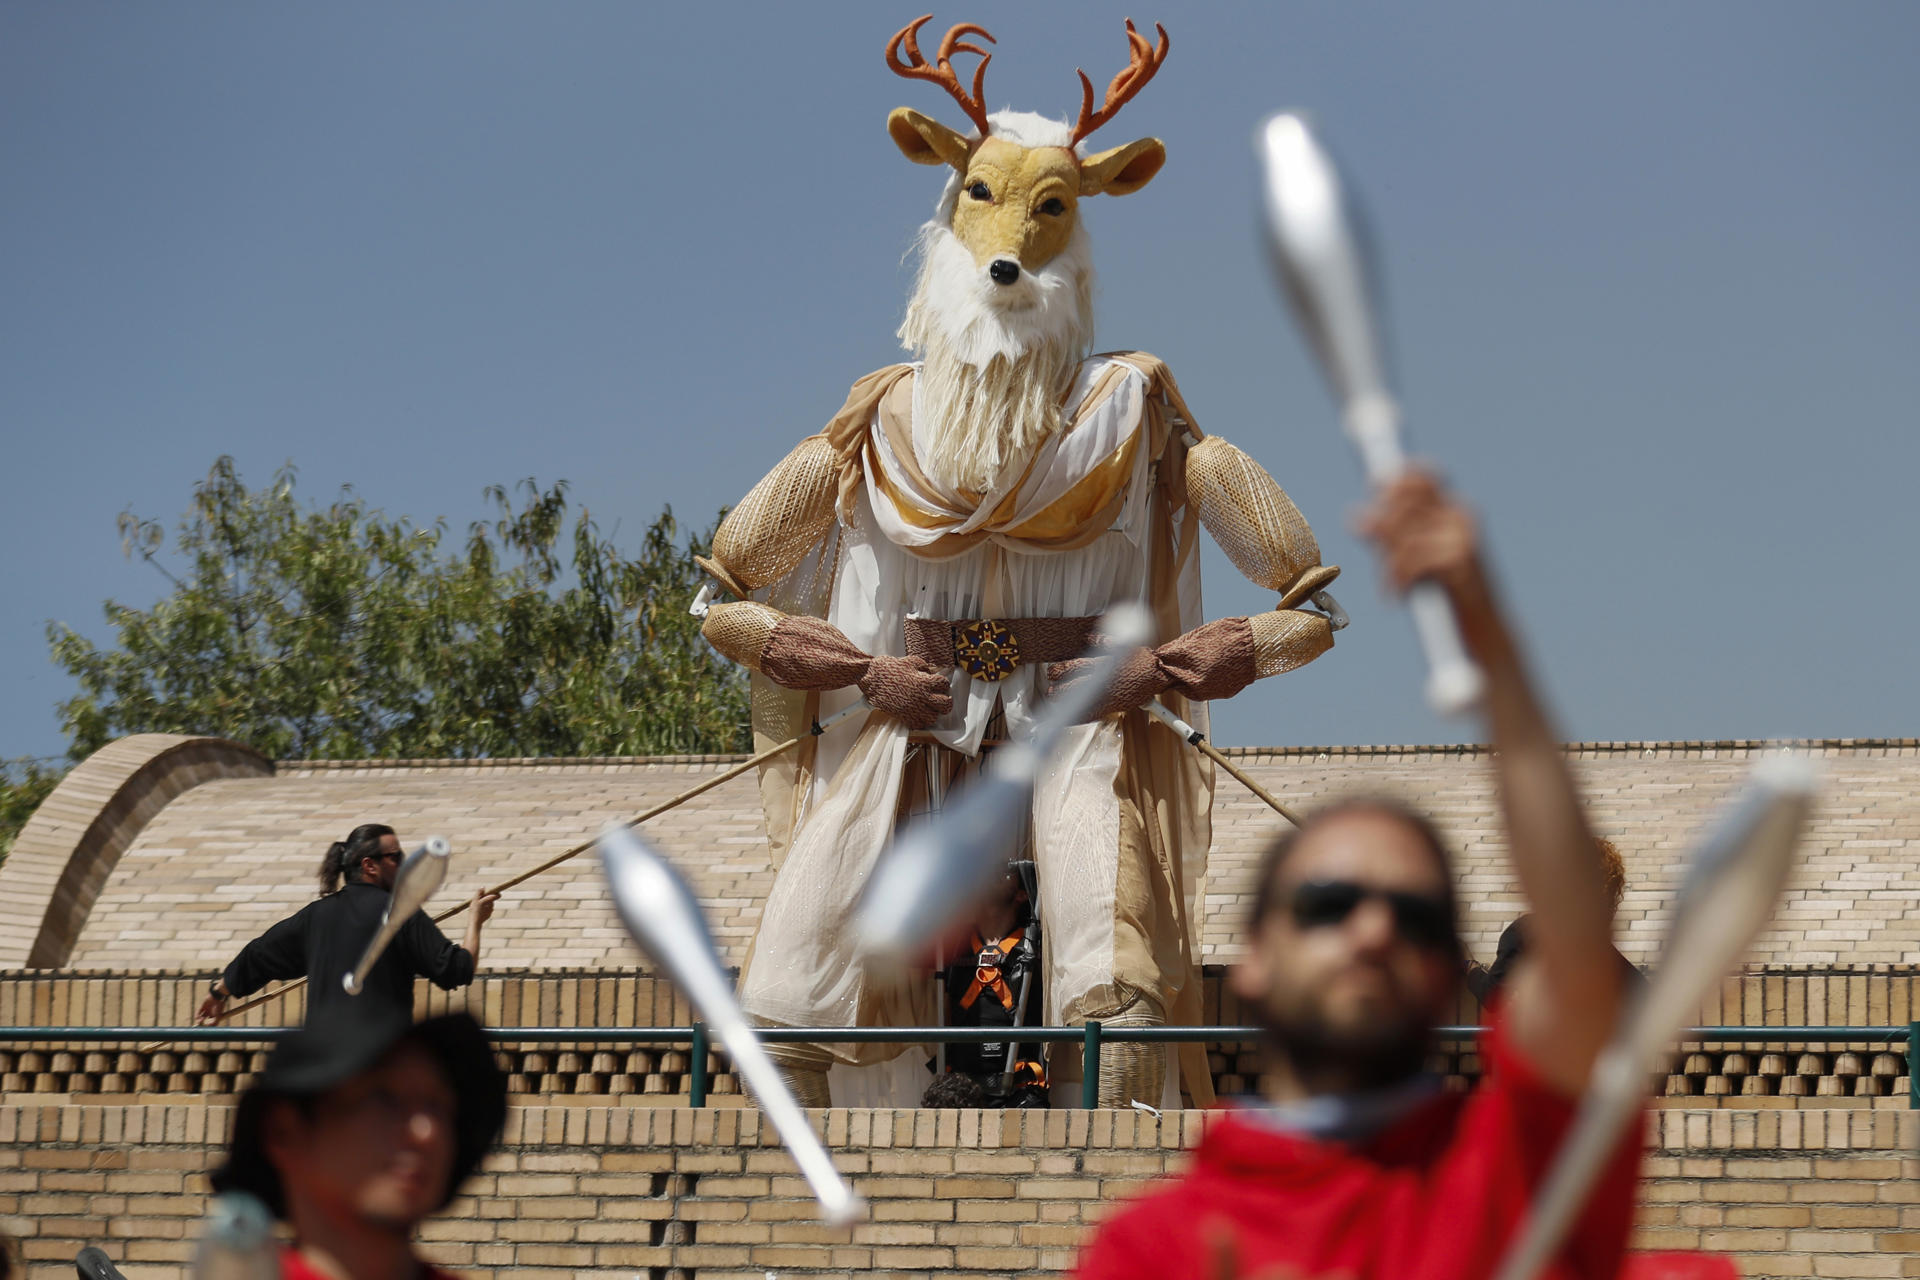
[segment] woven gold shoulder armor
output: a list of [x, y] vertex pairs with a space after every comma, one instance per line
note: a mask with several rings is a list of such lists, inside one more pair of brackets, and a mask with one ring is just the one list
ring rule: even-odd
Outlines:
[[1339, 573], [1338, 567], [1321, 565], [1321, 553], [1308, 521], [1268, 472], [1249, 456], [1217, 435], [1209, 435], [1188, 449], [1185, 466], [1187, 498], [1207, 530], [1238, 569], [1252, 582], [1281, 594], [1280, 608], [1289, 608], [1331, 582]]
[[729, 588], [741, 594], [781, 580], [799, 564], [832, 524], [837, 491], [838, 455], [824, 433], [808, 437], [752, 489], [720, 524], [713, 541], [713, 558], [725, 575], [716, 573]]

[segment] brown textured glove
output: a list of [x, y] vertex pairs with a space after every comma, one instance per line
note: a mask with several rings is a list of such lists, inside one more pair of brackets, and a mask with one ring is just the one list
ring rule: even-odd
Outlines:
[[[1206, 701], [1233, 696], [1257, 678], [1256, 653], [1250, 620], [1245, 616], [1224, 618], [1207, 623], [1152, 649], [1137, 649], [1118, 657], [1119, 668], [1103, 699], [1087, 716], [1091, 720], [1137, 708], [1162, 692], [1176, 691], [1192, 699]], [[1058, 691], [1089, 675], [1095, 660], [1080, 658], [1051, 665], [1048, 676], [1052, 689]]]
[[759, 670], [776, 684], [794, 690], [821, 691], [857, 686], [872, 706], [898, 719], [911, 728], [928, 728], [953, 708], [949, 676], [924, 658], [871, 655], [852, 643], [839, 629], [821, 619], [786, 615], [774, 627], [759, 658]]

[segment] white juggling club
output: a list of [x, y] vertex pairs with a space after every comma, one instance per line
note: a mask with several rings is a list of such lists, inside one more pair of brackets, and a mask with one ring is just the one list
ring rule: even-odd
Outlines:
[[228, 1192], [212, 1199], [196, 1249], [191, 1274], [194, 1280], [276, 1280], [280, 1276], [279, 1245], [273, 1234], [274, 1217], [261, 1201], [245, 1192]]
[[598, 849], [615, 908], [635, 942], [676, 983], [730, 1054], [734, 1064], [794, 1158], [828, 1222], [847, 1223], [858, 1216], [861, 1205], [835, 1167], [748, 1022], [719, 959], [697, 899], [683, 878], [646, 840], [625, 826], [612, 826], [601, 834]]
[[933, 940], [968, 913], [1004, 870], [1020, 835], [1038, 777], [1068, 731], [1096, 708], [1118, 668], [1112, 657], [1150, 642], [1153, 622], [1144, 605], [1129, 603], [1109, 610], [1099, 625], [1098, 667], [1051, 695], [1018, 738], [995, 751], [978, 776], [957, 792], [945, 808], [906, 826], [881, 858], [863, 894], [853, 923], [861, 954], [884, 966], [907, 966], [922, 956]]
[[1619, 1142], [1622, 1127], [1634, 1113], [1652, 1063], [1697, 1015], [1700, 1002], [1769, 920], [1794, 863], [1794, 854], [1815, 795], [1816, 771], [1806, 759], [1782, 755], [1765, 758], [1751, 770], [1745, 792], [1724, 813], [1694, 854], [1677, 897], [1657, 971], [1623, 1014], [1616, 1032], [1596, 1059], [1585, 1096], [1518, 1237], [1497, 1274], [1497, 1280], [1532, 1280], [1552, 1257]]
[[[1368, 479], [1376, 485], [1392, 480], [1404, 469], [1399, 407], [1388, 378], [1379, 320], [1381, 310], [1366, 228], [1357, 200], [1304, 115], [1284, 112], [1265, 121], [1257, 136], [1270, 249], [1293, 310], [1341, 406], [1345, 428], [1358, 450]], [[1479, 701], [1485, 679], [1464, 648], [1449, 602], [1439, 584], [1418, 583], [1408, 592], [1408, 605], [1429, 667], [1428, 700], [1435, 709], [1448, 714], [1463, 712]]]
[[449, 867], [450, 844], [445, 837], [433, 836], [405, 858], [396, 877], [381, 924], [352, 972], [343, 975], [342, 984], [349, 996], [359, 994], [369, 973], [408, 919], [425, 905], [444, 883]]

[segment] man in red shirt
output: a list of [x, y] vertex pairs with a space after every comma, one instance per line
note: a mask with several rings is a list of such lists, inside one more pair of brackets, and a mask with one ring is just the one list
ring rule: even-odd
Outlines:
[[464, 1013], [414, 1023], [378, 1005], [362, 1012], [346, 1006], [325, 1009], [278, 1045], [260, 1078], [238, 1102], [228, 1161], [210, 1176], [216, 1192], [250, 1194], [293, 1229], [293, 1243], [280, 1256], [280, 1274], [290, 1280], [454, 1280], [450, 1275], [418, 1260], [412, 1242], [419, 1223], [448, 1204], [500, 1133], [506, 1114], [506, 1088], [480, 1026]]
[[[1601, 863], [1562, 751], [1534, 694], [1480, 558], [1473, 518], [1429, 476], [1414, 473], [1383, 490], [1361, 524], [1380, 550], [1393, 588], [1433, 579], [1450, 595], [1466, 644], [1483, 669], [1501, 811], [1512, 864], [1537, 922], [1492, 1016], [1480, 1086], [1468, 1095], [1445, 1094], [1422, 1069], [1433, 1031], [1452, 1011], [1465, 965], [1449, 858], [1430, 822], [1388, 800], [1351, 800], [1323, 809], [1275, 843], [1260, 870], [1245, 956], [1231, 974], [1232, 989], [1271, 1032], [1268, 1092], [1262, 1104], [1233, 1110], [1210, 1125], [1188, 1171], [1106, 1221], [1080, 1257], [1080, 1280], [1307, 1280], [1314, 1277], [1459, 1280], [1492, 1275], [1568, 1125], [1596, 1055], [1614, 1026], [1621, 988]], [[1631, 1222], [1640, 1143], [1637, 1132], [1623, 1142], [1549, 1274], [1595, 1280], [1621, 1273]]]

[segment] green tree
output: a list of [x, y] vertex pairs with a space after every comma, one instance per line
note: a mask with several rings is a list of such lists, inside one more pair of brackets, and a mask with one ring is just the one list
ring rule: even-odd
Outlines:
[[485, 491], [496, 516], [470, 525], [463, 548], [443, 552], [444, 520], [426, 528], [370, 508], [348, 488], [325, 509], [300, 503], [291, 466], [260, 490], [249, 490], [224, 456], [198, 486], [167, 558], [162, 526], [128, 512], [119, 519], [124, 545], [165, 574], [174, 589], [149, 610], [105, 604], [116, 642], [102, 649], [64, 625], [48, 626], [53, 656], [79, 683], [80, 693], [60, 706], [75, 760], [123, 734], [154, 731], [218, 735], [243, 741], [278, 759], [626, 755], [743, 750], [749, 743], [746, 683], [740, 670], [707, 647], [686, 607], [701, 578], [692, 556], [705, 551], [710, 533], [681, 542], [670, 508], [644, 531], [636, 557], [625, 557], [583, 511], [569, 523], [565, 481], [543, 490], [531, 480]]
[[63, 770], [43, 767], [51, 762], [33, 758], [0, 760], [0, 862], [4, 860], [20, 830], [40, 803], [52, 790], [63, 775]]

